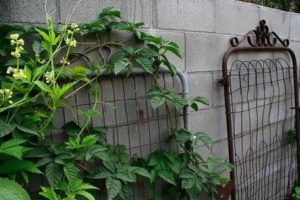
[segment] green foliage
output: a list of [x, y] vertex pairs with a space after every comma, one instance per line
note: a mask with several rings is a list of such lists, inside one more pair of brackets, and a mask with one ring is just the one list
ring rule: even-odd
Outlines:
[[22, 187], [22, 186], [15, 182], [14, 181], [2, 178], [0, 178], [0, 199], [3, 200], [30, 200], [30, 198], [28, 194]]
[[298, 186], [296, 187], [295, 187], [294, 191], [295, 189], [295, 193], [293, 195], [297, 200], [300, 199], [300, 187]]
[[[105, 135], [107, 131], [105, 127], [93, 127], [91, 122], [93, 117], [99, 115], [97, 106], [101, 101], [101, 95], [97, 85], [102, 73], [112, 73], [116, 75], [123, 73], [131, 75], [133, 68], [139, 68], [145, 71], [152, 79], [155, 86], [147, 91], [146, 95], [155, 109], [164, 104], [169, 114], [169, 106], [174, 106], [178, 111], [185, 107], [190, 107], [196, 111], [202, 106], [208, 105], [208, 100], [203, 97], [193, 97], [186, 99], [179, 94], [159, 86], [158, 81], [160, 77], [159, 70], [163, 68], [168, 70], [172, 76], [177, 73], [176, 68], [166, 56], [172, 54], [180, 58], [181, 54], [177, 43], [140, 31], [144, 23], [133, 23], [122, 20], [120, 12], [112, 8], [105, 8], [93, 22], [80, 25], [74, 24], [67, 24], [58, 30], [52, 21], [51, 17], [47, 16], [47, 28], [6, 25], [0, 25], [0, 33], [4, 36], [0, 40], [0, 63], [2, 67], [1, 73], [0, 96], [0, 176], [16, 180], [20, 183], [28, 183], [31, 174], [39, 174], [47, 179], [47, 186], [41, 186], [40, 195], [49, 200], [68, 200], [81, 199], [94, 200], [94, 194], [90, 191], [98, 189], [99, 185], [105, 185], [107, 199], [131, 199], [132, 184], [141, 184], [153, 191], [152, 199], [163, 199], [164, 195], [154, 189], [156, 183], [160, 180], [167, 189], [171, 199], [179, 199], [187, 196], [196, 200], [201, 192], [206, 192], [213, 198], [216, 191], [216, 185], [225, 185], [228, 181], [219, 175], [221, 170], [230, 170], [230, 165], [225, 161], [213, 156], [206, 159], [202, 158], [200, 153], [194, 150], [199, 145], [203, 145], [210, 149], [211, 140], [206, 133], [198, 132], [193, 134], [187, 130], [170, 128], [171, 135], [170, 140], [174, 140], [183, 152], [179, 154], [173, 151], [160, 150], [153, 152], [146, 158], [130, 158], [124, 145], [117, 145], [107, 144]], [[88, 110], [73, 109], [67, 99], [83, 89], [87, 89], [94, 98], [94, 102]], [[60, 108], [69, 109], [83, 119], [83, 124], [79, 126], [74, 122], [68, 122], [60, 130], [53, 125], [53, 119]], [[124, 31], [131, 33], [137, 44], [132, 46], [125, 41], [101, 41], [115, 31], [120, 32]], [[96, 47], [75, 53], [74, 48], [91, 37], [97, 39]], [[15, 190], [23, 192], [18, 185], [14, 188], [9, 187], [2, 189], [6, 194], [4, 199], [17, 194]], [[59, 142], [49, 142], [50, 134], [61, 133], [65, 138]], [[85, 55], [94, 50], [99, 53], [100, 60], [92, 61]], [[77, 55], [85, 59], [86, 63], [81, 65], [74, 64], [78, 59]], [[0, 186], [2, 181], [7, 181], [11, 184], [17, 184], [10, 180], [0, 178]], [[24, 198], [29, 199], [28, 195], [24, 194]]]

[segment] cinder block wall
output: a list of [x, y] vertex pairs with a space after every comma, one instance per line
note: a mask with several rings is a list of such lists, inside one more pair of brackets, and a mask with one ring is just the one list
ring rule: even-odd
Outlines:
[[[103, 7], [112, 6], [121, 10], [124, 18], [128, 20], [138, 22], [142, 21], [145, 22], [145, 30], [153, 34], [160, 35], [167, 39], [173, 40], [178, 43], [182, 51], [183, 58], [179, 59], [171, 56], [173, 62], [179, 69], [188, 73], [190, 92], [190, 96], [205, 96], [209, 99], [210, 103], [209, 107], [205, 107], [199, 112], [190, 112], [191, 120], [191, 127], [192, 131], [204, 131], [210, 134], [214, 142], [211, 152], [226, 158], [228, 157], [227, 146], [223, 89], [222, 87], [217, 86], [217, 80], [221, 78], [221, 63], [224, 52], [229, 48], [229, 39], [234, 36], [241, 36], [256, 27], [261, 19], [265, 19], [271, 30], [273, 30], [278, 33], [280, 37], [290, 39], [290, 46], [295, 52], [300, 62], [300, 14], [281, 11], [265, 7], [233, 0], [82, 0], [75, 9], [71, 21], [74, 22], [87, 22], [94, 19]], [[1, 1], [2, 11], [4, 11], [2, 21], [12, 23], [31, 23], [43, 25], [45, 16], [44, 9], [44, 0], [11, 0], [9, 1]], [[77, 3], [77, 0], [48, 0], [47, 8], [50, 10], [55, 20], [60, 23], [64, 23]]]
[[[192, 131], [204, 131], [210, 134], [214, 141], [212, 151], [217, 154], [227, 157], [227, 146], [224, 107], [223, 88], [216, 85], [217, 81], [221, 76], [221, 63], [223, 54], [229, 47], [229, 39], [234, 36], [240, 36], [255, 28], [258, 24], [259, 20], [265, 19], [271, 30], [276, 31], [281, 37], [290, 39], [290, 45], [300, 60], [300, 14], [281, 11], [265, 7], [233, 0], [86, 0], [79, 2], [76, 0], [48, 0], [47, 8], [50, 12], [55, 20], [60, 23], [65, 23], [69, 15], [73, 12], [71, 21], [80, 23], [93, 20], [103, 7], [112, 6], [121, 10], [124, 18], [128, 20], [138, 22], [142, 21], [145, 22], [145, 30], [153, 34], [160, 35], [167, 39], [173, 40], [178, 43], [182, 51], [183, 59], [178, 59], [171, 55], [173, 63], [181, 70], [188, 73], [190, 91], [190, 95], [195, 96], [199, 95], [207, 97], [210, 102], [210, 106], [204, 108], [199, 112], [191, 112], [191, 127]], [[23, 24], [32, 23], [40, 25], [45, 23], [44, 0], [13, 0], [11, 1], [1, 1], [0, 5], [3, 12], [1, 21], [4, 22]]]

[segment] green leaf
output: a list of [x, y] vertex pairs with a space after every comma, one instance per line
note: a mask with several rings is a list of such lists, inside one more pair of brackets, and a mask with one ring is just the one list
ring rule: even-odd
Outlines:
[[77, 192], [77, 194], [78, 195], [82, 196], [88, 200], [95, 200], [95, 199], [92, 194], [86, 191], [81, 191]]
[[79, 109], [78, 114], [86, 117], [89, 118], [89, 117], [93, 117], [99, 114], [99, 111], [95, 109], [90, 109], [88, 110], [83, 110], [85, 111], [80, 110]]
[[71, 182], [71, 184], [74, 183], [79, 177], [79, 169], [72, 163], [68, 163], [64, 165], [64, 172], [66, 177], [70, 184]]
[[172, 75], [176, 75], [177, 70], [175, 66], [167, 60], [166, 56], [164, 62], [163, 60], [164, 65], [168, 68], [171, 74]]
[[111, 178], [112, 177], [108, 177], [106, 180], [106, 186], [108, 198], [108, 200], [113, 200], [121, 191], [122, 186], [120, 180]]
[[47, 165], [45, 173], [48, 181], [51, 187], [54, 188], [55, 188], [61, 183], [63, 176], [62, 167], [57, 164], [52, 162]]
[[30, 200], [30, 198], [27, 192], [23, 189], [21, 185], [20, 185], [14, 181], [2, 178], [0, 178], [0, 199], [3, 200]]
[[16, 128], [21, 131], [25, 133], [28, 133], [36, 136], [40, 136], [38, 132], [34, 130], [23, 126], [17, 125], [16, 124]]
[[49, 200], [60, 200], [54, 190], [54, 189], [51, 188], [41, 187], [42, 188], [42, 192], [39, 193], [40, 195], [48, 199]]
[[18, 146], [23, 143], [27, 141], [26, 140], [16, 139], [12, 139], [2, 143], [2, 145], [0, 147], [0, 153], [1, 153], [13, 156], [19, 159], [22, 159], [24, 153], [30, 150], [30, 148], [22, 146]]
[[115, 63], [125, 58], [126, 54], [123, 50], [119, 50], [115, 52], [114, 52], [110, 58], [110, 62], [113, 63]]
[[117, 75], [118, 74], [122, 71], [126, 69], [126, 68], [130, 63], [128, 59], [124, 58], [125, 59], [122, 59], [118, 61], [115, 63], [114, 64], [113, 72]]
[[152, 96], [154, 97], [150, 98], [150, 101], [153, 108], [156, 109], [161, 106], [161, 105], [165, 103], [166, 100], [165, 97], [161, 96]]
[[134, 172], [139, 175], [142, 176], [146, 177], [150, 179], [151, 179], [151, 176], [147, 169], [146, 169], [139, 167], [135, 167]]
[[42, 50], [41, 45], [41, 43], [35, 40], [34, 41], [32, 45], [32, 48], [36, 56], [40, 56], [38, 55], [40, 54]]
[[36, 167], [40, 167], [45, 165], [52, 161], [52, 158], [46, 157], [41, 158], [36, 164], [35, 163]]
[[70, 136], [77, 136], [78, 134], [81, 130], [81, 128], [74, 122], [72, 121], [67, 123], [61, 128]]
[[85, 146], [90, 146], [96, 143], [98, 139], [98, 136], [96, 135], [88, 135], [86, 136], [82, 139], [81, 144]]
[[106, 7], [108, 8], [104, 8], [101, 13], [100, 13], [98, 18], [104, 20], [102, 19], [107, 20], [115, 18], [119, 18], [120, 20], [121, 16], [120, 11], [116, 10], [112, 7]]
[[176, 181], [174, 175], [170, 172], [166, 170], [161, 170], [157, 172], [160, 177], [167, 182], [171, 184], [176, 186]]
[[11, 124], [9, 124], [1, 120], [0, 121], [0, 138], [1, 138], [9, 134], [15, 130], [15, 125]]
[[117, 178], [123, 181], [124, 182], [136, 182], [136, 176], [132, 174], [127, 171], [123, 172], [118, 172], [113, 175], [114, 178]]
[[41, 30], [37, 28], [35, 29], [43, 39], [44, 40], [50, 43], [50, 39], [51, 40], [48, 34]]
[[198, 132], [194, 134], [193, 139], [193, 145], [196, 146], [200, 140], [207, 148], [211, 148], [210, 147], [212, 143], [212, 142], [211, 138], [208, 136], [209, 135], [203, 132]]
[[94, 179], [105, 179], [111, 176], [112, 175], [111, 172], [104, 170], [106, 171], [102, 171], [91, 177]]
[[146, 72], [149, 72], [147, 73], [153, 74], [153, 69], [152, 64], [149, 58], [141, 57], [140, 57], [136, 59], [136, 62], [140, 64]]
[[174, 54], [178, 57], [181, 58], [181, 54], [180, 54], [178, 45], [176, 43], [167, 41], [167, 42], [163, 44], [163, 47]]
[[47, 86], [44, 82], [40, 81], [36, 81], [34, 82], [36, 86], [37, 85], [42, 91], [47, 91], [47, 92], [51, 91], [48, 85]]
[[0, 167], [0, 174], [3, 175], [15, 175], [16, 173], [23, 172], [28, 172], [40, 174], [41, 172], [32, 162], [23, 160], [16, 159], [12, 158], [14, 159], [9, 159], [4, 162]]
[[195, 180], [193, 179], [183, 179], [181, 183], [181, 187], [184, 189], [192, 189], [190, 188], [194, 187], [195, 183]]
[[81, 66], [73, 66], [71, 67], [62, 67], [58, 69], [60, 76], [60, 78], [68, 78], [77, 81], [81, 81], [88, 82], [87, 73], [87, 69], [85, 67]]

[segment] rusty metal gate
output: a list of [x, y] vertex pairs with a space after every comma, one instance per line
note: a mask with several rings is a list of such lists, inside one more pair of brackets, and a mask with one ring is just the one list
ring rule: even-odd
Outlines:
[[[293, 187], [299, 178], [299, 162], [300, 158], [299, 149], [299, 110], [297, 80], [297, 66], [295, 54], [289, 47], [289, 40], [282, 40], [275, 32], [271, 32], [266, 24], [265, 20], [262, 20], [256, 30], [252, 30], [239, 40], [236, 36], [230, 40], [230, 47], [223, 57], [223, 63], [222, 67], [223, 75], [221, 82], [224, 87], [228, 141], [229, 155], [230, 162], [234, 165], [234, 169], [231, 173], [230, 177], [235, 185], [231, 196], [233, 200], [237, 199], [242, 200], [263, 200], [272, 199], [277, 200], [288, 199], [291, 194]], [[249, 59], [249, 54], [254, 55], [254, 59]]]

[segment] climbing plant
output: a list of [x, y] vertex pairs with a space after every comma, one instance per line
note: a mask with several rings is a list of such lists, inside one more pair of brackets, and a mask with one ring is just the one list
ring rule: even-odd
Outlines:
[[[172, 134], [169, 139], [175, 141], [183, 151], [178, 154], [174, 151], [161, 150], [153, 152], [146, 158], [134, 157], [130, 158], [126, 151], [126, 146], [107, 144], [105, 137], [107, 131], [105, 127], [94, 127], [91, 122], [92, 118], [100, 114], [96, 106], [101, 103], [101, 92], [97, 86], [99, 78], [105, 73], [116, 75], [124, 71], [130, 77], [134, 68], [141, 68], [151, 77], [154, 85], [145, 95], [150, 101], [154, 110], [167, 102], [179, 110], [186, 106], [197, 111], [201, 105], [208, 105], [208, 100], [203, 97], [192, 97], [186, 100], [180, 95], [160, 87], [157, 80], [160, 78], [159, 69], [165, 67], [173, 76], [176, 72], [176, 68], [167, 57], [167, 53], [171, 53], [181, 58], [179, 47], [176, 43], [149, 34], [140, 30], [144, 23], [133, 23], [122, 20], [120, 12], [112, 8], [105, 8], [93, 22], [79, 25], [74, 23], [65, 25], [60, 28], [56, 27], [49, 14], [46, 20], [47, 28], [12, 25], [0, 25], [0, 34], [6, 37], [0, 37], [0, 72], [1, 76], [0, 93], [0, 178], [0, 187], [3, 181], [17, 185], [15, 189], [8, 187], [0, 191], [0, 197], [4, 193], [13, 196], [18, 190], [23, 193], [22, 186], [26, 189], [33, 174], [45, 177], [47, 184], [40, 186], [40, 197], [51, 200], [95, 199], [94, 192], [104, 188], [99, 188], [100, 182], [105, 185], [106, 197], [110, 200], [116, 198], [131, 199], [131, 186], [141, 178], [143, 185], [153, 191], [149, 199], [179, 199], [186, 197], [197, 199], [201, 193], [206, 193], [213, 199], [216, 192], [216, 187], [220, 185], [225, 186], [229, 180], [220, 174], [231, 170], [231, 165], [223, 159], [213, 156], [205, 158], [195, 148], [199, 145], [211, 146], [211, 141], [207, 134], [202, 132], [192, 133], [188, 130], [182, 129], [177, 130], [173, 127], [169, 130]], [[82, 110], [71, 108], [67, 100], [84, 88], [88, 90], [95, 100], [90, 109]], [[71, 109], [85, 120], [80, 126], [75, 122], [68, 122], [59, 131], [53, 122], [57, 113], [60, 108]], [[120, 31], [130, 33], [135, 41], [132, 45], [126, 41], [119, 42], [111, 41], [107, 35]], [[93, 47], [75, 54], [73, 50], [79, 47], [92, 37], [94, 41]], [[158, 180], [162, 181], [170, 193], [161, 194], [153, 189]], [[96, 62], [89, 59], [86, 54], [94, 50], [98, 50], [100, 59]], [[52, 137], [56, 132], [65, 135], [63, 140], [53, 142]], [[77, 65], [76, 61], [83, 57], [86, 61], [86, 65]], [[71, 89], [79, 85], [75, 91]]]

